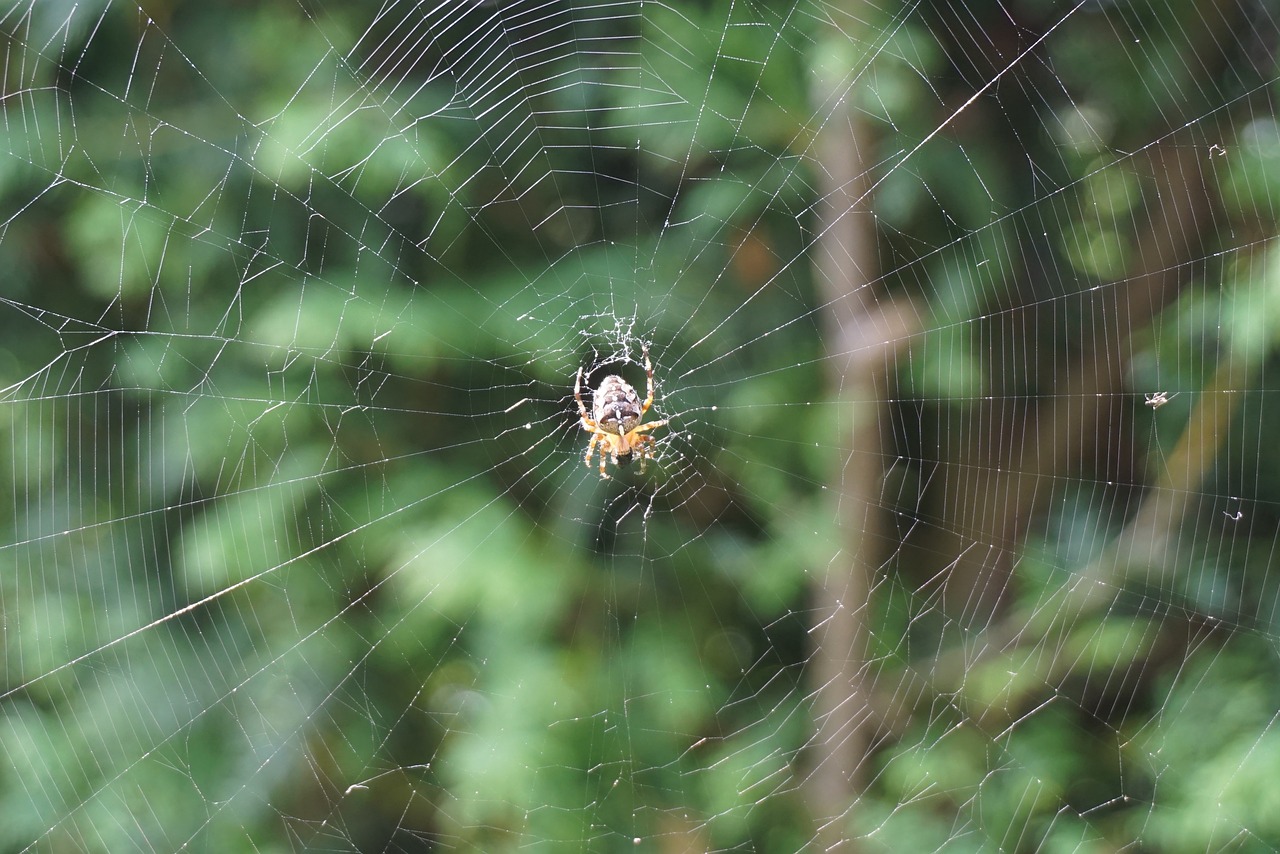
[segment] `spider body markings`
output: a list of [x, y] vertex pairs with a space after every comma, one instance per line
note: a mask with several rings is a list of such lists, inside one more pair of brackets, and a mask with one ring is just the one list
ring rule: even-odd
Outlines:
[[592, 434], [585, 457], [585, 465], [590, 468], [593, 454], [599, 451], [599, 470], [601, 478], [608, 478], [606, 463], [607, 459], [620, 466], [628, 464], [632, 459], [639, 457], [642, 471], [646, 460], [652, 457], [652, 445], [654, 438], [647, 432], [668, 423], [667, 419], [644, 423], [643, 418], [652, 405], [655, 392], [653, 371], [646, 344], [642, 349], [647, 379], [647, 396], [643, 402], [634, 388], [620, 376], [612, 375], [605, 377], [594, 392], [592, 410], [590, 416], [581, 396], [582, 372], [580, 367], [575, 381], [574, 394], [580, 414], [580, 425], [583, 430]]

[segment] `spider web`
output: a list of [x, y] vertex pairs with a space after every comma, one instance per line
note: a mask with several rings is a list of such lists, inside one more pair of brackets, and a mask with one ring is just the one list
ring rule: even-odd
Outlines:
[[[1276, 339], [1277, 20], [1267, 3], [1019, 2], [924, 4], [486, 0], [353, 5], [309, 1], [255, 5], [28, 2], [3, 6], [3, 154], [0, 158], [0, 426], [7, 447], [0, 540], [0, 850], [40, 850], [1274, 850], [1280, 843], [1269, 772], [1280, 752], [1277, 645], [1277, 412], [1268, 374]], [[616, 373], [644, 389], [643, 349], [654, 360], [653, 459], [597, 474], [572, 390]]]

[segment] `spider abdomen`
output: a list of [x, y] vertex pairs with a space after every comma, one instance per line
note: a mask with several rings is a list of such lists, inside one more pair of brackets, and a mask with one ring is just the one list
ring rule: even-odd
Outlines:
[[619, 376], [611, 375], [604, 378], [594, 393], [593, 400], [593, 409], [594, 419], [601, 428], [620, 435], [624, 435], [630, 432], [639, 424], [642, 413], [641, 400], [633, 387]]

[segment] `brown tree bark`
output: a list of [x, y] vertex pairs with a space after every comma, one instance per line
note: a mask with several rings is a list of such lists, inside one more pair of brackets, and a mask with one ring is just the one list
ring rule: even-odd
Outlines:
[[819, 167], [813, 271], [821, 306], [821, 324], [833, 423], [829, 432], [835, 454], [829, 483], [840, 535], [839, 548], [826, 565], [816, 568], [812, 592], [814, 619], [810, 676], [814, 699], [815, 731], [812, 742], [811, 771], [806, 783], [820, 850], [856, 850], [849, 837], [849, 817], [867, 783], [865, 771], [877, 728], [869, 703], [875, 676], [869, 661], [867, 621], [875, 571], [886, 532], [879, 500], [885, 455], [881, 424], [887, 424], [887, 392], [892, 355], [916, 326], [911, 305], [876, 298], [878, 271], [875, 220], [870, 207], [871, 181], [867, 165], [873, 162], [874, 139], [867, 122], [852, 102], [856, 85], [856, 68], [819, 67], [813, 97], [817, 114], [826, 118], [815, 141]]

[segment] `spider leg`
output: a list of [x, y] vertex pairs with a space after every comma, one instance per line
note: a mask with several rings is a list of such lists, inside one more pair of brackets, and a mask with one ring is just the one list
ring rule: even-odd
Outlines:
[[635, 443], [635, 453], [640, 462], [639, 470], [641, 474], [645, 473], [647, 460], [652, 456], [649, 445], [653, 440], [652, 436], [642, 435], [637, 435], [634, 437]]
[[589, 442], [585, 457], [584, 462], [587, 467], [590, 467], [593, 453], [595, 451], [596, 445], [600, 437], [599, 435], [593, 433]]
[[[663, 419], [658, 421], [643, 423], [632, 429], [632, 434], [640, 433], [643, 431], [647, 431], [658, 427], [667, 426], [669, 419]], [[636, 438], [651, 439], [651, 437], [638, 437]]]
[[642, 420], [653, 403], [655, 391], [654, 384], [654, 372], [649, 358], [647, 342], [642, 347], [643, 360], [647, 376], [647, 397], [642, 406], [640, 416]]
[[580, 366], [578, 370], [575, 381], [574, 395], [584, 427], [592, 429], [596, 428], [596, 423], [589, 417], [585, 406], [581, 397], [581, 386], [582, 370]]

